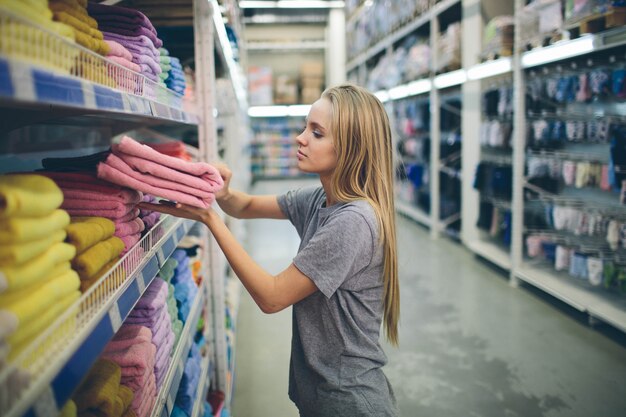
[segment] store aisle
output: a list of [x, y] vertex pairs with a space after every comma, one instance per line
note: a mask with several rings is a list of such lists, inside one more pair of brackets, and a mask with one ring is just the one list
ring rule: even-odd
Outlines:
[[[552, 303], [534, 291], [511, 288], [503, 275], [479, 261], [460, 245], [445, 239], [432, 241], [425, 230], [412, 221], [398, 216], [399, 259], [401, 278], [402, 310], [399, 348], [385, 347], [390, 361], [385, 371], [394, 386], [401, 417], [479, 417], [556, 417], [623, 416], [626, 409], [626, 347], [623, 335], [612, 338], [588, 327], [585, 322], [558, 303]], [[246, 293], [241, 296], [238, 324], [236, 378], [232, 412], [233, 417], [290, 417], [299, 415], [287, 397], [287, 388], [291, 309], [270, 316], [262, 314]], [[248, 248], [252, 256], [271, 272], [278, 272], [288, 265], [298, 246], [297, 235], [287, 222], [264, 220], [248, 222]], [[254, 193], [279, 193], [301, 183], [277, 181], [258, 183]]]

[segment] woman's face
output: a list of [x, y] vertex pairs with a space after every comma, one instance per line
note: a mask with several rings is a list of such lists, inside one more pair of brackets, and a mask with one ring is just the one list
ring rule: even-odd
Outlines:
[[331, 102], [327, 99], [321, 98], [313, 104], [306, 119], [306, 126], [304, 130], [296, 139], [299, 146], [297, 155], [298, 161], [298, 168], [305, 172], [318, 174], [321, 176], [330, 176], [337, 165], [337, 157], [334, 146], [333, 137], [330, 130], [331, 124], [331, 115], [332, 109]]

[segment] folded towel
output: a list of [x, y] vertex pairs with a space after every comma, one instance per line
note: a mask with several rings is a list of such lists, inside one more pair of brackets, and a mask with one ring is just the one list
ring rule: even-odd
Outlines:
[[7, 341], [12, 347], [12, 355], [16, 356], [20, 353], [20, 347], [25, 348], [57, 319], [80, 298], [80, 291], [71, 291], [70, 293], [50, 304], [48, 308], [40, 314], [33, 320], [19, 325], [16, 331], [8, 337]]
[[145, 343], [152, 343], [152, 333], [147, 327], [143, 326], [135, 325], [124, 323], [105, 347], [103, 351], [120, 351], [129, 348], [131, 345], [144, 342]]
[[115, 225], [116, 230], [115, 235], [121, 238], [126, 236], [139, 234], [146, 228], [143, 222], [140, 218], [136, 218], [128, 222], [116, 222]]
[[[114, 56], [109, 56], [106, 58], [132, 71], [139, 73], [141, 72], [141, 67], [137, 64], [128, 59], [120, 57]], [[125, 81], [129, 81], [131, 80], [127, 80]], [[125, 80], [120, 80], [123, 81]]]
[[102, 353], [101, 357], [113, 361], [121, 367], [121, 375], [126, 376], [136, 376], [145, 374], [146, 372], [151, 373], [153, 368], [156, 355], [156, 347], [151, 343], [144, 342], [135, 344], [124, 350], [118, 351], [106, 351]]
[[74, 172], [37, 171], [37, 174], [50, 178], [63, 189], [77, 189], [114, 195], [117, 195], [125, 188], [97, 178], [96, 172], [88, 172], [86, 171]]
[[185, 267], [188, 266], [189, 261], [189, 257], [184, 249], [175, 249], [171, 256], [171, 259], [173, 259], [177, 261], [177, 265], [176, 266], [177, 270], [182, 271], [186, 269]]
[[89, 27], [97, 29], [98, 26], [96, 20], [88, 15], [86, 9], [79, 6], [73, 6], [66, 2], [50, 0], [48, 6], [53, 12], [64, 12], [71, 15], [75, 18], [83, 22], [89, 26]]
[[77, 417], [77, 409], [76, 405], [74, 401], [70, 399], [65, 404], [61, 410], [59, 416], [57, 417]]
[[[198, 207], [204, 208], [208, 208], [214, 199], [208, 199], [204, 200], [181, 191], [172, 190], [171, 187], [178, 186], [178, 184], [167, 180], [142, 174], [135, 171], [118, 157], [112, 154], [105, 163], [98, 164], [98, 177], [117, 184], [134, 188], [140, 191], [148, 193], [172, 200]], [[146, 183], [147, 178], [153, 183], [161, 183], [162, 187]], [[182, 184], [179, 188], [185, 188]]]
[[148, 72], [154, 75], [161, 74], [162, 70], [155, 58], [146, 54], [133, 54], [132, 62], [139, 64], [144, 71], [142, 72]]
[[57, 277], [49, 281], [44, 283], [31, 294], [24, 298], [2, 307], [0, 310], [0, 339], [4, 339], [17, 330], [19, 326], [25, 325], [34, 320], [56, 302], [79, 288], [80, 284], [79, 278], [74, 271], [70, 270]]
[[[42, 284], [36, 283], [15, 290], [11, 290], [0, 293], [0, 306], [10, 304], [31, 294]], [[58, 276], [71, 269], [71, 265], [69, 261], [65, 261], [55, 265], [48, 272], [41, 282], [46, 282]]]
[[[140, 43], [129, 40], [123, 44], [126, 49], [130, 52], [132, 57], [142, 55], [152, 58], [158, 65], [160, 62], [160, 57], [158, 49], [155, 48], [147, 38]], [[137, 60], [133, 62], [139, 63]]]
[[[82, 200], [104, 202], [104, 203], [113, 201], [125, 204], [134, 204], [143, 201], [143, 194], [135, 190], [124, 188], [116, 193], [103, 193], [96, 191], [76, 189], [71, 188], [67, 189], [61, 187], [64, 195], [64, 203], [68, 200]], [[111, 208], [106, 205], [102, 205], [103, 208]]]
[[123, 241], [124, 247], [122, 254], [123, 255], [130, 251], [141, 239], [141, 233], [119, 237]]
[[172, 322], [173, 323], [178, 316], [178, 310], [177, 306], [176, 301], [173, 295], [175, 290], [174, 291], [174, 287], [170, 284], [167, 285], [171, 287], [172, 295], [168, 297], [166, 304], [167, 305], [168, 315], [169, 315]]
[[40, 255], [21, 265], [17, 266], [4, 266], [0, 267], [0, 293], [8, 290], [17, 290], [39, 282], [46, 278], [55, 265], [71, 260], [75, 255], [76, 251], [74, 247], [65, 243], [55, 243], [50, 248]]
[[131, 407], [136, 413], [138, 417], [145, 417], [149, 416], [152, 409], [156, 400], [157, 392], [155, 378], [153, 372], [150, 376], [146, 385], [141, 391], [142, 392], [137, 392], [135, 398]]
[[100, 358], [94, 365], [83, 382], [77, 389], [72, 398], [76, 404], [79, 413], [94, 410], [99, 410], [103, 415], [112, 416], [116, 407], [120, 386], [121, 370], [119, 365], [105, 358]]
[[145, 226], [145, 230], [147, 230], [151, 229], [159, 222], [160, 218], [160, 213], [158, 212], [154, 212], [142, 218], [142, 222], [143, 221]]
[[143, 26], [151, 30], [156, 34], [156, 30], [150, 20], [141, 12], [137, 10], [118, 6], [107, 5], [90, 2], [87, 6], [87, 8], [89, 15], [94, 17], [98, 21], [102, 20], [105, 21], [110, 20], [114, 22], [121, 22], [132, 25]]
[[157, 348], [157, 357], [160, 348], [165, 342], [168, 336], [171, 331], [171, 318], [170, 318], [168, 309], [167, 307], [163, 309], [160, 320], [156, 323], [156, 327], [153, 331], [153, 337], [152, 342]]
[[110, 50], [109, 55], [106, 57], [110, 59], [113, 57], [122, 58], [128, 61], [132, 61], [132, 55], [128, 49], [118, 42], [114, 40], [109, 40], [105, 39], [104, 41], [109, 45]]
[[168, 294], [168, 287], [165, 281], [157, 277], [150, 284], [136, 304], [130, 315], [135, 316], [143, 317], [155, 314], [156, 312], [161, 311], [166, 302]]
[[77, 254], [80, 254], [97, 243], [105, 240], [113, 236], [115, 232], [115, 223], [109, 219], [101, 217], [74, 217], [71, 224], [66, 227], [67, 237], [67, 243], [71, 244], [76, 248]]
[[[80, 291], [84, 293], [85, 292], [100, 280], [100, 278], [111, 271], [118, 262], [120, 258], [116, 258], [106, 264], [97, 272], [91, 277], [87, 279], [81, 279], [81, 284]], [[113, 280], [118, 283], [123, 282], [126, 278], [126, 271], [121, 267], [116, 269], [110, 277]]]
[[172, 330], [174, 334], [174, 346], [176, 346], [181, 336], [184, 325], [182, 321], [180, 319], [176, 319], [173, 323], [172, 326]]
[[218, 170], [210, 164], [202, 162], [198, 162], [194, 163], [181, 160], [161, 153], [149, 146], [140, 144], [128, 136], [124, 136], [118, 145], [113, 145], [113, 149], [124, 154], [141, 158], [151, 161], [172, 169], [198, 177], [200, 177], [210, 185], [210, 191], [215, 192], [219, 191], [223, 185], [223, 180]]
[[[156, 34], [148, 29], [142, 26], [138, 26], [126, 25], [119, 23], [113, 23], [109, 21], [105, 21], [103, 22], [99, 22], [99, 29], [106, 33], [119, 35], [136, 37], [137, 36], [145, 36], [150, 39], [155, 48], [159, 48], [163, 45], [162, 40], [158, 38]], [[104, 39], [107, 39], [106, 34]]]
[[161, 344], [158, 349], [156, 354], [155, 363], [155, 377], [167, 371], [168, 360], [170, 357], [173, 349], [174, 343], [174, 333], [170, 328], [165, 334]]
[[134, 204], [120, 206], [115, 209], [104, 209], [96, 208], [92, 209], [88, 208], [83, 209], [77, 208], [69, 208], [65, 210], [71, 215], [69, 216], [86, 217], [103, 217], [109, 219], [120, 221], [124, 221], [121, 219], [131, 219], [138, 216], [136, 214], [131, 216], [131, 213], [135, 213]]
[[170, 256], [165, 263], [161, 268], [158, 274], [162, 279], [168, 282], [171, 280], [178, 265], [178, 260]]
[[10, 175], [0, 175], [0, 218], [5, 218], [16, 215], [23, 216], [42, 216], [50, 214], [52, 211], [59, 208], [63, 200], [62, 192], [56, 184], [48, 178], [39, 175], [29, 174], [14, 174]]
[[154, 331], [157, 329], [158, 325], [161, 321], [162, 315], [161, 317], [163, 311], [168, 310], [164, 305], [162, 308], [156, 311], [153, 315], [147, 316], [139, 316], [137, 317], [130, 315], [126, 318], [125, 323], [132, 324], [140, 325], [148, 327], [154, 335]]
[[96, 243], [95, 245], [89, 248], [72, 260], [72, 265], [82, 279], [88, 279], [94, 276], [97, 272], [101, 270], [103, 266], [119, 257], [124, 247], [123, 242], [118, 238], [114, 236], [104, 241]]
[[66, 211], [60, 209], [56, 209], [48, 214], [36, 217], [18, 217], [0, 218], [0, 244], [12, 244], [30, 242], [43, 239], [56, 232], [65, 228], [70, 223], [70, 217]]
[[66, 237], [66, 232], [62, 230], [58, 230], [53, 232], [46, 237], [40, 239], [22, 243], [8, 244], [0, 244], [0, 266], [15, 264], [22, 264], [30, 260], [43, 253], [55, 243], [63, 242]]
[[79, 13], [62, 10], [53, 10], [54, 20], [70, 25], [75, 29], [93, 38], [93, 39], [102, 40], [103, 38], [102, 32], [98, 30], [97, 25], [93, 27], [90, 23], [94, 20], [86, 14], [82, 15]]

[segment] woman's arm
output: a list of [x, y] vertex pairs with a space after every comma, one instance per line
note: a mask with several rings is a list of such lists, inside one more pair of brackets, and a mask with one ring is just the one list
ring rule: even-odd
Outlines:
[[270, 274], [262, 268], [252, 259], [235, 238], [217, 213], [212, 208], [207, 210], [181, 204], [160, 204], [140, 203], [138, 207], [157, 211], [202, 222], [207, 225], [226, 257], [231, 267], [246, 289], [263, 312], [268, 313], [274, 313], [282, 310], [309, 296], [318, 290], [314, 283], [292, 264], [276, 276]]

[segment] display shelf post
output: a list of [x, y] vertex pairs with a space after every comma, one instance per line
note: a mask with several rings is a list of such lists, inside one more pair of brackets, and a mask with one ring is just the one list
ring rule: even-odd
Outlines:
[[[476, 167], [480, 161], [480, 140], [478, 127], [481, 123], [481, 80], [469, 80], [462, 85], [462, 145], [461, 150], [462, 176], [461, 205], [462, 219], [461, 240], [466, 244], [479, 239], [476, 221], [478, 217], [479, 201], [479, 193], [473, 188], [473, 183]], [[482, 40], [482, 30], [483, 26], [480, 0], [462, 0], [462, 17], [463, 21], [462, 30], [462, 56], [463, 68], [469, 68], [478, 63]]]
[[511, 263], [510, 282], [512, 286], [518, 286], [518, 279], [515, 272], [522, 266], [523, 244], [524, 202], [523, 203], [524, 181], [525, 151], [526, 139], [525, 84], [524, 74], [520, 58], [523, 50], [521, 28], [521, 12], [525, 2], [521, 0], [515, 0], [514, 7], [514, 25], [515, 29], [514, 40], [514, 52], [512, 66], [513, 70], [514, 90], [513, 98], [514, 102], [513, 147], [513, 167], [512, 222], [511, 257]]
[[[430, 225], [431, 223], [430, 234], [431, 238], [438, 238], [441, 232], [440, 219], [440, 151], [441, 135], [440, 126], [441, 102], [440, 93], [437, 88], [432, 88], [430, 92], [430, 113], [431, 117], [430, 126], [430, 139], [431, 143], [430, 148]], [[438, 62], [439, 58], [438, 54], [439, 32], [440, 28], [438, 15], [433, 15], [431, 20], [430, 27], [431, 71], [431, 82], [434, 86], [434, 76], [438, 67]]]

